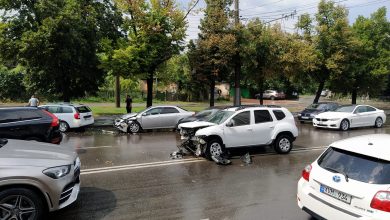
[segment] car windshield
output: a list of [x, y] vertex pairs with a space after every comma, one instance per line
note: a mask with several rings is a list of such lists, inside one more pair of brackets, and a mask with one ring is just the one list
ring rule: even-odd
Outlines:
[[79, 106], [81, 107], [76, 107], [77, 111], [80, 113], [86, 113], [91, 112], [91, 109], [89, 107], [85, 106]]
[[195, 117], [201, 117], [199, 118], [206, 117], [211, 117], [219, 110], [213, 109], [209, 109], [201, 111], [196, 114], [195, 113]]
[[373, 184], [390, 184], [390, 161], [387, 161], [372, 157], [336, 148], [330, 147], [320, 158], [318, 161], [319, 166], [332, 172], [336, 171], [343, 174], [348, 176], [347, 178], [353, 179], [362, 182]]
[[234, 112], [232, 111], [219, 111], [211, 117], [208, 121], [209, 122], [217, 124], [220, 124], [227, 120], [230, 116], [234, 114]]
[[355, 108], [355, 106], [351, 105], [349, 106], [342, 106], [335, 110], [337, 112], [353, 112], [353, 111]]
[[327, 104], [321, 103], [313, 103], [315, 104], [311, 104], [308, 108], [307, 106], [307, 109], [320, 110], [325, 110], [327, 106]]
[[8, 140], [3, 138], [0, 138], [0, 148], [4, 146], [8, 143]]

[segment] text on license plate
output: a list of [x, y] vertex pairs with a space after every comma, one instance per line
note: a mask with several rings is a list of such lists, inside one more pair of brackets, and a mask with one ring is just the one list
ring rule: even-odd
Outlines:
[[352, 196], [348, 194], [344, 193], [330, 187], [321, 184], [320, 188], [320, 192], [328, 195], [346, 203], [349, 204], [351, 203]]
[[300, 118], [305, 119], [309, 119], [309, 117], [303, 116]]

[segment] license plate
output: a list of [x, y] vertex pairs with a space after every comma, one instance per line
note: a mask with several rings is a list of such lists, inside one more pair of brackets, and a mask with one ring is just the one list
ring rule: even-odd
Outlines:
[[309, 117], [303, 116], [300, 118], [305, 119], [309, 119]]
[[352, 203], [351, 202], [352, 196], [348, 194], [344, 193], [332, 188], [321, 184], [320, 188], [320, 192], [330, 196], [348, 204]]

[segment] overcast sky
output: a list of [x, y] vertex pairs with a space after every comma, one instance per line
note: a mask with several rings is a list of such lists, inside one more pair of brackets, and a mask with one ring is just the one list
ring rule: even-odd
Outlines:
[[[287, 31], [294, 31], [294, 26], [297, 20], [298, 16], [304, 13], [309, 13], [313, 15], [316, 13], [318, 4], [320, 0], [275, 0], [240, 0], [240, 12], [241, 20], [244, 24], [248, 19], [252, 19], [258, 17], [264, 21], [269, 21], [275, 19], [280, 18], [284, 15], [291, 14], [296, 10], [296, 15], [292, 18], [279, 20], [272, 23], [278, 22], [281, 23], [282, 28]], [[352, 24], [359, 15], [368, 16], [382, 6], [387, 6], [387, 16], [390, 20], [390, 0], [336, 0], [339, 4], [343, 5], [349, 9], [349, 22]], [[198, 26], [200, 25], [200, 20], [203, 16], [202, 12], [197, 14], [192, 14], [188, 16], [187, 42], [191, 39], [196, 39], [199, 32]], [[182, 7], [187, 7], [190, 0], [177, 0]], [[200, 0], [198, 7], [204, 8], [205, 4], [204, 0]]]

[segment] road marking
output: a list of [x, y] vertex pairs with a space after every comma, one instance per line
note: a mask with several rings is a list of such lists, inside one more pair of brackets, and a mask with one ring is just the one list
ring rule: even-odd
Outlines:
[[86, 149], [95, 149], [104, 148], [108, 148], [119, 147], [117, 146], [110, 146], [106, 145], [108, 146], [102, 146], [90, 147], [86, 147], [76, 148], [77, 149], [81, 149], [79, 150]]
[[208, 161], [207, 160], [199, 158], [189, 158], [191, 159], [174, 160], [157, 162], [145, 163], [116, 166], [97, 168], [87, 169], [81, 170], [81, 174], [84, 175], [100, 173], [110, 172], [126, 170], [130, 170], [143, 168], [158, 167], [172, 165], [183, 164]]
[[[203, 158], [190, 158], [188, 159], [174, 160], [164, 161], [154, 162], [135, 164], [124, 165], [105, 167], [97, 168], [85, 169], [81, 170], [81, 174], [84, 175], [103, 173], [110, 172], [139, 169], [144, 168], [159, 167], [172, 165], [185, 164], [201, 162], [209, 161]], [[290, 153], [299, 153], [313, 151], [318, 151], [326, 149], [328, 147], [314, 147], [312, 148], [300, 148], [292, 150]], [[254, 157], [265, 156], [276, 155], [280, 155], [276, 153], [265, 153], [267, 154], [262, 154], [254, 155]]]

